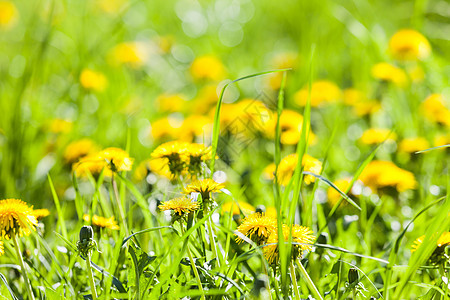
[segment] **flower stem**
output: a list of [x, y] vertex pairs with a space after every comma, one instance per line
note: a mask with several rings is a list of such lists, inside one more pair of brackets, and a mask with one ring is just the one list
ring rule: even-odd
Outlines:
[[294, 264], [292, 260], [291, 259], [290, 268], [291, 275], [293, 286], [294, 292], [296, 300], [300, 300], [301, 299], [300, 297], [299, 290], [296, 277]]
[[90, 287], [91, 289], [92, 299], [95, 300], [97, 299], [97, 296], [95, 286], [94, 278], [92, 273], [91, 262], [91, 254], [89, 253], [86, 258], [87, 269], [89, 280]]
[[24, 278], [25, 283], [29, 297], [30, 300], [34, 300], [35, 299], [27, 273], [25, 267], [22, 255], [17, 237], [15, 233], [11, 234], [14, 245], [15, 250], [16, 248], [16, 252], [19, 260], [20, 268], [21, 266], [22, 275]]
[[114, 177], [114, 173], [113, 173], [111, 178], [112, 178], [111, 180], [117, 204], [119, 211], [121, 221], [122, 219], [123, 227], [127, 236], [130, 236], [126, 222], [125, 217], [124, 211], [121, 203], [120, 198], [118, 191], [117, 184]]
[[[205, 296], [201, 281], [199, 276], [197, 268], [196, 268], [194, 260], [189, 248], [189, 244], [188, 242], [187, 251], [192, 268], [197, 282], [198, 287], [202, 294], [201, 299], [204, 300], [206, 299]], [[184, 232], [183, 225], [180, 223], [182, 234], [184, 234]], [[189, 237], [187, 237], [188, 241], [189, 243]]]
[[212, 251], [218, 265], [220, 268], [220, 260], [218, 256], [213, 232], [212, 225], [211, 217], [209, 217], [207, 222], [208, 228], [209, 238]]
[[303, 266], [299, 260], [296, 260], [296, 263], [299, 268], [301, 273], [305, 280], [310, 291], [316, 299], [323, 300], [323, 299], [318, 290], [311, 279]]

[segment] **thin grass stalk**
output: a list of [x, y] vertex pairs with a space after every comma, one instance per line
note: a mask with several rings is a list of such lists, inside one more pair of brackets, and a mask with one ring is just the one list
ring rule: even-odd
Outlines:
[[301, 273], [305, 280], [310, 291], [316, 299], [318, 299], [323, 300], [323, 299], [314, 283], [311, 279], [305, 268], [303, 266], [299, 260], [296, 260], [296, 263]]
[[[203, 289], [202, 283], [199, 276], [197, 268], [196, 268], [194, 260], [188, 244], [186, 251], [187, 249], [188, 256], [194, 273], [198, 287], [201, 292], [201, 299], [204, 300], [205, 300], [205, 293]], [[182, 234], [182, 236], [185, 232], [183, 225], [180, 223], [181, 230]], [[189, 235], [187, 238], [188, 243], [189, 245]]]
[[211, 222], [212, 217], [210, 216], [209, 215], [207, 222], [209, 238], [212, 252], [213, 252], [214, 257], [215, 257], [219, 267], [220, 267], [221, 263], [221, 260], [218, 255], [216, 246], [214, 236], [212, 225], [212, 220]]
[[299, 290], [296, 277], [294, 264], [292, 260], [291, 259], [290, 268], [291, 275], [293, 286], [294, 292], [296, 300], [300, 300], [301, 298], [299, 292]]
[[89, 279], [89, 284], [91, 289], [92, 299], [95, 300], [97, 299], [97, 295], [95, 287], [95, 283], [92, 271], [91, 262], [91, 253], [88, 253], [87, 257], [86, 258], [87, 271]]
[[35, 299], [30, 282], [29, 278], [28, 278], [23, 259], [18, 240], [17, 235], [13, 232], [12, 237], [12, 238], [14, 245], [21, 269], [22, 277], [23, 275], [28, 294], [30, 299], [33, 300]]
[[123, 208], [121, 203], [119, 194], [116, 181], [115, 180], [114, 171], [111, 177], [111, 179], [112, 187], [113, 185], [114, 194], [119, 211], [120, 218], [124, 227], [125, 232], [127, 236], [131, 235], [129, 233], [128, 227], [126, 222], [124, 213]]

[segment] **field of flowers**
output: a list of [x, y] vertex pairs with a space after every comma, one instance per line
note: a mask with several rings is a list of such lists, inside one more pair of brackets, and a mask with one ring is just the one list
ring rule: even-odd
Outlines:
[[186, 0], [151, 1], [135, 0], [0, 0], [0, 299], [366, 299], [450, 299], [450, 3], [440, 0], [409, 1], [329, 0], [318, 1]]

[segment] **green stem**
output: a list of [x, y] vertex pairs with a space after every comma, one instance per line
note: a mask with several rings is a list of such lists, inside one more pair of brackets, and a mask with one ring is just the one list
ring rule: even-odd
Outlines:
[[[202, 294], [201, 299], [203, 300], [207, 299], [205, 297], [205, 295], [200, 278], [198, 272], [197, 267], [196, 269], [195, 263], [193, 259], [193, 257], [189, 248], [189, 237], [187, 237], [188, 241], [187, 251], [192, 268], [197, 282], [198, 287]], [[183, 235], [184, 233], [183, 225], [180, 222], [181, 231]]]
[[25, 283], [29, 297], [30, 300], [34, 300], [35, 299], [34, 296], [29, 279], [26, 271], [25, 266], [17, 237], [15, 233], [12, 234], [12, 238], [14, 245], [15, 250], [16, 248], [16, 252], [19, 260], [20, 268], [21, 266], [22, 275], [24, 278]]
[[92, 273], [91, 262], [91, 254], [89, 253], [86, 258], [87, 269], [89, 280], [90, 287], [91, 289], [92, 299], [95, 300], [97, 299], [97, 296], [95, 286], [94, 278]]
[[296, 277], [294, 265], [293, 261], [291, 259], [290, 268], [291, 275], [293, 286], [294, 292], [296, 300], [300, 300], [301, 299], [300, 297], [299, 290]]
[[270, 285], [270, 277], [267, 269], [267, 265], [263, 262], [265, 275], [267, 276], [267, 290], [269, 295], [269, 299], [272, 300], [272, 293]]
[[309, 276], [302, 264], [297, 260], [296, 259], [296, 263], [299, 268], [301, 273], [305, 280], [310, 291], [314, 296], [317, 299], [323, 300], [323, 299], [318, 290]]
[[112, 184], [116, 201], [119, 211], [120, 218], [122, 222], [123, 227], [127, 236], [131, 235], [130, 234], [128, 230], [128, 227], [126, 223], [125, 216], [122, 205], [120, 199], [118, 191], [117, 184], [114, 178], [114, 173], [113, 173], [111, 179]]
[[220, 260], [218, 256], [215, 241], [212, 226], [211, 217], [209, 217], [207, 222], [208, 228], [209, 237], [211, 248], [213, 252], [213, 254], [216, 259], [218, 265], [220, 268]]

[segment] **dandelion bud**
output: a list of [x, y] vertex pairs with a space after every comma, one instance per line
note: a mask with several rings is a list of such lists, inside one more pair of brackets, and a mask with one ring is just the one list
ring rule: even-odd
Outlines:
[[82, 227], [80, 231], [80, 241], [83, 242], [85, 240], [89, 240], [93, 239], [94, 235], [93, 230], [91, 226], [86, 226], [86, 225]]
[[350, 284], [354, 284], [358, 283], [359, 279], [359, 277], [358, 270], [355, 268], [350, 268], [348, 274], [348, 283]]

